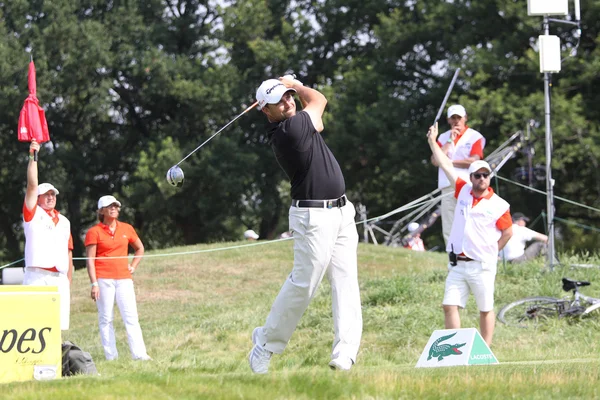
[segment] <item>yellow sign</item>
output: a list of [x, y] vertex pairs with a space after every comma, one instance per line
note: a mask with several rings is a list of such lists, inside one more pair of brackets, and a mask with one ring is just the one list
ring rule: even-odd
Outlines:
[[0, 383], [38, 379], [42, 380], [60, 378], [62, 373], [62, 362], [60, 316], [60, 299], [57, 287], [47, 286], [35, 286], [8, 285], [0, 287]]

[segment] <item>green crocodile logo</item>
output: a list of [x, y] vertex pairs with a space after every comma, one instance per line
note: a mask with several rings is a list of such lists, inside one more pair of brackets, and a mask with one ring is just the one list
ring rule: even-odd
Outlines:
[[442, 361], [444, 357], [452, 355], [457, 355], [464, 354], [458, 348], [465, 346], [467, 343], [457, 344], [439, 344], [442, 342], [451, 338], [456, 335], [456, 331], [455, 333], [445, 336], [443, 336], [434, 341], [429, 350], [429, 355], [427, 360], [437, 357], [438, 361]]

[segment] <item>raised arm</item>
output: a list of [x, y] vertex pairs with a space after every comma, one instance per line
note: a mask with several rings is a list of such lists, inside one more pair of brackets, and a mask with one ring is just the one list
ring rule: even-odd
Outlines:
[[302, 83], [295, 79], [290, 79], [288, 76], [279, 78], [280, 80], [286, 87], [295, 89], [303, 106], [303, 111], [308, 113], [315, 128], [318, 132], [322, 132], [324, 128], [322, 117], [327, 101], [327, 100], [323, 94], [316, 90], [302, 85]]
[[[441, 148], [442, 152], [448, 157], [448, 154], [450, 150], [454, 145], [453, 143], [445, 143]], [[439, 167], [434, 155], [432, 155], [431, 158], [431, 162], [434, 166]], [[454, 161], [453, 164], [455, 165]]]
[[428, 138], [428, 142], [433, 154], [433, 159], [435, 159], [435, 163], [443, 170], [447, 177], [452, 187], [455, 187], [457, 176], [453, 166], [452, 162], [442, 150], [437, 143], [438, 129], [438, 124], [436, 123], [435, 125], [431, 126], [427, 134]]
[[34, 150], [39, 152], [40, 146], [33, 138], [30, 144], [29, 154], [30, 153], [28, 166], [27, 169], [27, 185], [25, 199], [25, 204], [28, 210], [32, 210], [36, 206], [38, 198], [38, 172], [37, 161], [34, 160], [33, 154]]

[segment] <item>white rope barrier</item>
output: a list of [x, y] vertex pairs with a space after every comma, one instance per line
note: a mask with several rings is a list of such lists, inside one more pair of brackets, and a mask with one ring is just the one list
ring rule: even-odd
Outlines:
[[[429, 205], [439, 202], [442, 197], [452, 195], [449, 193], [435, 197], [441, 189], [437, 189], [432, 192], [408, 203], [400, 207], [385, 214], [365, 220], [355, 222], [356, 225], [375, 221], [376, 222], [387, 218], [398, 213], [425, 205]], [[293, 239], [293, 237], [272, 240], [233, 246], [182, 252], [151, 254], [140, 256], [144, 258], [166, 257], [171, 256], [196, 254], [214, 252], [244, 248], [257, 246], [261, 246]], [[499, 175], [495, 175], [499, 179], [505, 181], [535, 192], [546, 195], [546, 192], [510, 180]], [[568, 203], [600, 213], [600, 209], [593, 207], [557, 196], [555, 198]], [[128, 256], [108, 257], [93, 257], [93, 259], [101, 258], [104, 259], [113, 259], [134, 258], [137, 256]], [[0, 266], [0, 270], [7, 267], [17, 264], [25, 259], [22, 258], [10, 263]], [[78, 261], [90, 259], [90, 257], [74, 257], [73, 260]]]

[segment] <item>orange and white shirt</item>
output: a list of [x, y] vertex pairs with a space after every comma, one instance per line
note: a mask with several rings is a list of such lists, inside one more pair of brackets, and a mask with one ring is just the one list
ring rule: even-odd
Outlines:
[[42, 268], [66, 274], [70, 268], [69, 251], [73, 249], [73, 243], [70, 228], [70, 223], [68, 219], [60, 214], [57, 210], [45, 210], [36, 204], [31, 211], [28, 208], [24, 202], [23, 209], [23, 223], [25, 238], [25, 267], [33, 267]]
[[410, 239], [406, 247], [414, 251], [425, 251], [424, 243], [422, 239], [419, 237], [415, 237], [411, 239]]
[[479, 198], [475, 198], [472, 193], [472, 185], [458, 177], [456, 184], [455, 195], [457, 201], [452, 228], [446, 250], [452, 251], [456, 254], [462, 254], [474, 260], [480, 261], [485, 269], [495, 269], [497, 264], [498, 244], [502, 231], [512, 226], [512, 221], [509, 210], [510, 204], [496, 195], [490, 186], [487, 194]]
[[[85, 246], [96, 245], [95, 266], [97, 279], [131, 279], [132, 276], [128, 269], [128, 249], [130, 244], [138, 240], [138, 236], [133, 227], [129, 224], [117, 221], [115, 231], [111, 232], [109, 226], [103, 223], [99, 223], [88, 230], [85, 239]], [[120, 258], [102, 258], [104, 257], [122, 257]]]
[[[482, 134], [477, 131], [466, 126], [465, 129], [454, 140], [452, 149], [448, 153], [448, 157], [452, 160], [462, 160], [477, 155], [483, 160], [483, 148], [485, 147], [486, 141]], [[444, 188], [450, 186], [450, 182], [441, 168], [438, 168], [438, 188]], [[451, 130], [449, 130], [439, 135], [437, 144], [441, 147], [451, 138]], [[453, 167], [459, 177], [468, 182], [469, 177], [468, 168], [463, 168]]]

